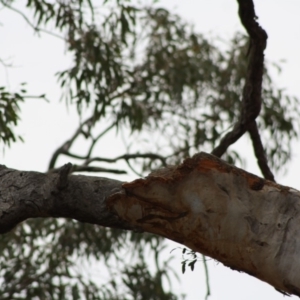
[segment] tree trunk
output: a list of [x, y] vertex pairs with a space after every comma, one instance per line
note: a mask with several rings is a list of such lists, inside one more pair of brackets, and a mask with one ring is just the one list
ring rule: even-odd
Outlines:
[[69, 175], [65, 172], [54, 174], [19, 171], [0, 166], [0, 185], [1, 189], [0, 206], [0, 232], [5, 233], [22, 221], [28, 218], [45, 217], [64, 217], [109, 227], [150, 232], [168, 238], [219, 261], [233, 269], [247, 273], [269, 283], [281, 292], [300, 296], [300, 192], [288, 187], [282, 186], [258, 177], [228, 164], [212, 155], [201, 153], [184, 161], [180, 166], [162, 169], [152, 173], [146, 178], [127, 183], [105, 178], [76, 175]]

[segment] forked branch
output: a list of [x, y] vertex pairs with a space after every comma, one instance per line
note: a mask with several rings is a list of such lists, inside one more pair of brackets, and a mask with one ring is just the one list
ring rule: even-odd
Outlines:
[[274, 181], [274, 177], [267, 165], [267, 161], [266, 158], [262, 159], [263, 155], [261, 154], [263, 150], [259, 136], [258, 130], [256, 124], [253, 125], [257, 116], [259, 115], [261, 108], [261, 94], [264, 66], [264, 51], [266, 47], [267, 35], [263, 28], [258, 24], [253, 2], [252, 0], [238, 0], [239, 8], [239, 15], [242, 23], [249, 35], [250, 40], [249, 53], [249, 59], [245, 84], [244, 86], [239, 118], [232, 130], [224, 136], [220, 143], [212, 152], [215, 156], [221, 157], [225, 153], [229, 146], [237, 141], [245, 132], [249, 130], [255, 151], [258, 161], [263, 174], [269, 179]]

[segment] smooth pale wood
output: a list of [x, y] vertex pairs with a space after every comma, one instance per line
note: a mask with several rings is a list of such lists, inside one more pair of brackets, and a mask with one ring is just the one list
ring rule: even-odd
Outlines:
[[280, 291], [300, 296], [300, 192], [293, 189], [270, 182], [230, 165], [212, 155], [201, 153], [184, 161], [180, 166], [163, 169], [154, 172], [144, 179], [139, 179], [129, 183], [125, 183], [107, 178], [73, 175], [68, 177], [68, 183], [65, 189], [59, 190], [57, 186], [59, 174], [46, 174], [35, 172], [25, 172], [8, 169], [4, 167], [0, 168], [0, 233], [4, 233], [23, 220], [34, 217], [66, 217], [85, 222], [129, 230], [145, 231], [160, 235], [189, 247], [195, 251], [209, 256], [236, 270], [245, 272], [267, 282]]
[[300, 192], [293, 189], [270, 182], [232, 166], [213, 156], [201, 153], [187, 160], [177, 168], [154, 173], [145, 179], [139, 179], [133, 182], [124, 184], [126, 194], [116, 195], [110, 199], [111, 205], [120, 217], [148, 232], [164, 236], [189, 247], [195, 251], [209, 256], [236, 270], [245, 272], [271, 284], [278, 290], [300, 296]]

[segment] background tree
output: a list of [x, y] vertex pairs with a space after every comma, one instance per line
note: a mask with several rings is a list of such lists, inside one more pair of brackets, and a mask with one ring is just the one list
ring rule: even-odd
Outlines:
[[[121, 174], [132, 170], [139, 174], [146, 174], [151, 170], [169, 164], [176, 164], [186, 157], [201, 150], [209, 151], [217, 145], [224, 133], [229, 131], [239, 116], [241, 95], [246, 73], [246, 59], [249, 46], [244, 36], [236, 35], [228, 46], [228, 51], [223, 53], [215, 46], [178, 17], [161, 8], [132, 6], [129, 2], [105, 3], [107, 9], [97, 9], [88, 1], [60, 2], [53, 4], [42, 1], [28, 1], [27, 6], [33, 10], [35, 18], [31, 23], [36, 32], [48, 31], [47, 26], [52, 26], [54, 20], [57, 31], [50, 31], [62, 36], [73, 58], [73, 64], [69, 69], [60, 71], [58, 77], [63, 90], [63, 98], [70, 104], [76, 104], [81, 121], [74, 134], [53, 154], [49, 166], [50, 172], [61, 166], [56, 162], [63, 154], [74, 161], [73, 171], [107, 172]], [[169, 267], [156, 264], [156, 273], [149, 273], [142, 251], [148, 247], [158, 256], [164, 241], [155, 236], [106, 229], [77, 222], [45, 219], [28, 221], [13, 232], [2, 237], [2, 245], [9, 245], [3, 256], [1, 272], [5, 279], [3, 296], [9, 299], [13, 296], [37, 297], [48, 293], [54, 298], [80, 297], [116, 298], [124, 297], [138, 299], [150, 294], [160, 299], [176, 297], [162, 288], [162, 279]], [[298, 135], [297, 99], [287, 97], [282, 90], [275, 88], [266, 70], [263, 91], [263, 103], [258, 125], [263, 137], [273, 136], [274, 140], [264, 146], [271, 165], [277, 171], [291, 156], [290, 141]], [[133, 257], [137, 260], [136, 266], [117, 265], [124, 275], [122, 283], [112, 280], [109, 285], [101, 287], [76, 271], [75, 259], [79, 256], [99, 259], [104, 258], [111, 271], [110, 259], [117, 262], [127, 248], [132, 248]], [[26, 97], [25, 90], [20, 93], [8, 93], [3, 87], [3, 141], [8, 143], [16, 138], [9, 124], [17, 122], [17, 104]], [[125, 151], [117, 157], [106, 157], [98, 156], [101, 151], [101, 140], [106, 133], [115, 131], [120, 136], [126, 136]], [[238, 153], [229, 150], [224, 158], [230, 162], [242, 161], [243, 157]], [[105, 166], [123, 159], [128, 167], [123, 169]], [[81, 154], [82, 148], [75, 145], [83, 136], [87, 145], [86, 153]], [[15, 10], [13, 1], [2, 2], [6, 7]], [[277, 103], [287, 101], [284, 108]], [[15, 250], [15, 245], [20, 245], [19, 253]], [[139, 284], [130, 284], [142, 278]], [[67, 280], [76, 277], [78, 281]]]

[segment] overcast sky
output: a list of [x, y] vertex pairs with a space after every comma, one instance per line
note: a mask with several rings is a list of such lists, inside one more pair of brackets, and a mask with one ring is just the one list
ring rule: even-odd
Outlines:
[[[46, 93], [51, 103], [35, 99], [27, 101], [22, 107], [22, 119], [17, 131], [24, 137], [25, 143], [17, 143], [0, 155], [2, 164], [19, 169], [45, 171], [52, 153], [74, 130], [77, 123], [77, 119], [72, 108], [68, 111], [63, 103], [59, 102], [60, 92], [54, 74], [58, 71], [70, 66], [70, 61], [65, 55], [64, 43], [53, 37], [44, 35], [40, 38], [33, 34], [31, 29], [20, 16], [1, 8], [0, 13], [0, 38], [1, 42], [0, 59], [7, 59], [14, 64], [14, 68], [7, 70], [0, 66], [0, 85], [9, 85], [12, 90], [18, 87], [21, 82], [28, 82], [28, 90], [33, 94], [39, 94]], [[300, 0], [256, 0], [255, 4], [260, 23], [268, 33], [269, 38], [266, 53], [267, 59], [277, 62], [282, 59], [286, 61], [283, 67], [283, 73], [275, 78], [280, 87], [285, 87], [290, 94], [300, 97], [299, 69], [300, 65]], [[195, 25], [198, 31], [208, 34], [217, 35], [225, 39], [231, 37], [236, 30], [243, 31], [238, 18], [236, 0], [161, 0], [160, 3], [176, 12]], [[284, 297], [268, 285], [248, 275], [231, 270], [209, 259], [212, 295], [210, 300], [231, 299], [247, 300], [258, 299], [281, 299]], [[175, 289], [188, 294], [187, 299], [202, 299], [205, 292], [204, 272], [200, 262], [193, 273], [189, 271], [181, 278], [181, 284]], [[300, 189], [298, 170], [300, 164], [299, 143], [295, 142], [293, 162], [288, 165], [288, 170], [286, 174], [280, 173], [277, 179], [280, 183]], [[247, 166], [247, 171], [258, 172], [253, 159], [249, 159]], [[180, 271], [180, 256], [178, 252], [174, 265]], [[248, 141], [244, 140], [238, 143], [237, 147], [247, 147]], [[170, 249], [177, 247], [174, 242]]]

